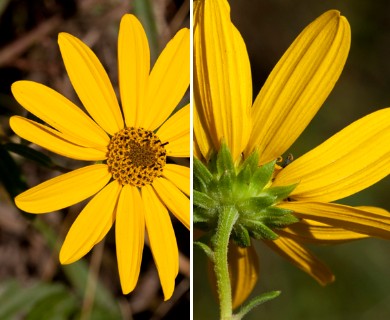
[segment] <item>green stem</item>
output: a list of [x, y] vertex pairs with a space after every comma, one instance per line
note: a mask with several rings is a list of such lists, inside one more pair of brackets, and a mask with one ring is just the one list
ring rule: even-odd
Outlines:
[[223, 207], [219, 215], [218, 226], [213, 243], [214, 255], [215, 259], [214, 261], [215, 267], [214, 267], [217, 283], [217, 288], [220, 306], [220, 320], [228, 320], [232, 319], [232, 299], [231, 286], [228, 267], [228, 247], [230, 235], [233, 227], [238, 217], [238, 211], [233, 207]]

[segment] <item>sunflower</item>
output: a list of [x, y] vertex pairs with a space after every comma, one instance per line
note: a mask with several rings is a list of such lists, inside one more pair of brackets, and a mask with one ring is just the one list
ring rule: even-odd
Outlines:
[[88, 115], [61, 94], [41, 84], [30, 81], [18, 81], [12, 85], [12, 92], [17, 101], [27, 110], [47, 124], [43, 124], [15, 115], [10, 120], [10, 126], [20, 137], [58, 154], [74, 159], [94, 162], [94, 163], [56, 177], [40, 184], [17, 196], [14, 203], [22, 210], [37, 214], [51, 212], [70, 206], [93, 196], [71, 226], [62, 246], [59, 257], [61, 264], [69, 264], [81, 258], [103, 239], [115, 221], [116, 250], [120, 280], [123, 293], [127, 294], [133, 290], [138, 280], [144, 243], [145, 227], [161, 282], [165, 300], [169, 299], [173, 292], [179, 265], [177, 244], [168, 209], [189, 229], [189, 168], [167, 162], [167, 157], [189, 157], [189, 105], [185, 106], [168, 118], [182, 98], [189, 85], [189, 30], [185, 28], [179, 31], [167, 45], [150, 72], [150, 55], [147, 38], [142, 26], [135, 16], [127, 14], [121, 19], [118, 42], [118, 61], [121, 108], [105, 70], [93, 52], [77, 38], [67, 33], [60, 33], [58, 39], [60, 49], [69, 78]]
[[287, 165], [288, 160], [281, 166], [277, 162], [299, 136], [319, 109], [333, 88], [343, 69], [350, 47], [350, 28], [347, 20], [337, 10], [331, 10], [323, 14], [303, 30], [274, 68], [253, 103], [250, 65], [245, 44], [239, 32], [231, 22], [229, 4], [224, 0], [195, 0], [194, 13], [194, 140], [195, 167], [194, 182], [194, 224], [207, 231], [215, 230], [219, 214], [228, 207], [238, 212], [230, 239], [241, 247], [239, 267], [235, 274], [231, 274], [232, 286], [239, 294], [233, 294], [233, 307], [240, 305], [251, 292], [257, 279], [258, 269], [245, 264], [253, 264], [254, 250], [242, 250], [251, 245], [252, 238], [262, 240], [273, 249], [323, 285], [334, 281], [333, 273], [305, 247], [305, 243], [333, 244], [368, 237], [390, 239], [390, 215], [388, 211], [375, 207], [353, 207], [332, 202], [365, 189], [388, 175], [390, 167], [390, 108], [379, 110], [356, 121], [317, 147]]

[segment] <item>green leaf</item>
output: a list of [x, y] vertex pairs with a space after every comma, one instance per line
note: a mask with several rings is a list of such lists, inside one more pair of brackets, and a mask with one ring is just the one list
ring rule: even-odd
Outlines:
[[64, 289], [60, 291], [47, 296], [36, 303], [28, 314], [25, 320], [39, 320], [43, 319], [58, 320], [65, 320], [70, 319], [72, 314], [76, 312], [79, 305], [77, 300], [74, 295], [68, 292]]
[[22, 287], [17, 283], [13, 281], [5, 284], [5, 288], [0, 296], [1, 303], [0, 314], [0, 319], [13, 319], [20, 318], [23, 314], [27, 314], [33, 307], [38, 302], [46, 298], [64, 290], [64, 286], [57, 284], [51, 284], [40, 282], [35, 283], [28, 287]]
[[263, 294], [252, 299], [246, 303], [241, 307], [239, 312], [235, 315], [233, 317], [234, 320], [239, 320], [241, 319], [254, 308], [266, 302], [274, 299], [280, 295], [281, 291], [272, 291]]
[[211, 261], [214, 261], [214, 253], [210, 247], [204, 243], [200, 241], [196, 241], [192, 243], [194, 244], [194, 245], [202, 250], [207, 256]]
[[8, 152], [4, 147], [5, 146], [0, 144], [0, 180], [11, 198], [12, 199], [20, 193], [27, 189], [27, 186], [23, 178], [20, 170], [17, 164]]
[[151, 54], [151, 60], [153, 63], [157, 59], [159, 52], [158, 38], [158, 34], [154, 16], [153, 11], [152, 4], [150, 0], [134, 0], [133, 5], [134, 14], [136, 15], [141, 22], [144, 29], [147, 35], [149, 45]]

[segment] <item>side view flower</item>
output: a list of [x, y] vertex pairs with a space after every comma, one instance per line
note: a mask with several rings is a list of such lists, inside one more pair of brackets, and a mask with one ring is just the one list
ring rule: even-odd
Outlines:
[[123, 293], [127, 294], [134, 289], [139, 275], [146, 230], [159, 275], [165, 299], [169, 299], [173, 293], [179, 266], [177, 243], [168, 210], [189, 229], [190, 220], [189, 201], [190, 175], [189, 168], [168, 161], [169, 157], [189, 157], [189, 104], [169, 117], [182, 98], [189, 85], [189, 29], [181, 29], [167, 45], [151, 71], [149, 47], [145, 32], [135, 16], [128, 14], [121, 19], [118, 41], [118, 65], [121, 108], [106, 72], [96, 56], [85, 44], [75, 37], [66, 33], [59, 33], [58, 42], [67, 72], [74, 88], [89, 115], [60, 94], [44, 85], [30, 81], [18, 81], [12, 85], [12, 92], [17, 101], [27, 110], [47, 124], [41, 124], [16, 115], [10, 119], [11, 128], [21, 137], [58, 154], [74, 159], [96, 162], [42, 183], [17, 196], [14, 201], [21, 210], [38, 214], [50, 212], [67, 207], [93, 196], [74, 222], [67, 235], [60, 252], [60, 263], [65, 264], [72, 263], [87, 254], [93, 246], [102, 240], [115, 222], [116, 249], [120, 279]]
[[[233, 293], [233, 309], [248, 297], [257, 280], [258, 269], [245, 264], [253, 264], [254, 249], [243, 253], [243, 248], [250, 248], [253, 239], [262, 240], [274, 250], [324, 285], [334, 281], [334, 274], [303, 245], [308, 242], [332, 244], [368, 237], [390, 239], [390, 212], [376, 207], [353, 207], [333, 202], [363, 190], [387, 176], [390, 170], [390, 108], [379, 110], [356, 121], [314, 149], [285, 166], [277, 162], [304, 130], [328, 96], [342, 72], [350, 47], [350, 27], [346, 18], [335, 10], [328, 11], [314, 21], [299, 35], [276, 65], [253, 103], [250, 65], [244, 41], [230, 19], [230, 8], [226, 0], [198, 0], [194, 7], [194, 151], [196, 158], [194, 162], [194, 226], [211, 233], [220, 231], [221, 225], [230, 223], [230, 241], [241, 247], [241, 269], [230, 275], [233, 287], [239, 288], [239, 295]], [[212, 239], [208, 255], [213, 258], [219, 246]]]

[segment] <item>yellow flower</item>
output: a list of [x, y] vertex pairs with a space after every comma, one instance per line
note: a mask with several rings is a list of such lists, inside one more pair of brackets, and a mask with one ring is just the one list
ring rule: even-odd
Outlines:
[[61, 155], [74, 159], [97, 162], [54, 178], [28, 190], [15, 198], [16, 205], [22, 210], [37, 214], [55, 211], [74, 204], [95, 195], [81, 212], [70, 229], [60, 251], [60, 262], [65, 265], [76, 261], [90, 251], [92, 247], [103, 239], [115, 221], [116, 248], [121, 285], [124, 295], [133, 290], [138, 280], [146, 229], [164, 293], [165, 300], [171, 298], [179, 265], [177, 244], [168, 209], [188, 228], [190, 223], [189, 204], [189, 168], [166, 162], [166, 157], [189, 157], [189, 104], [168, 119], [189, 86], [189, 29], [181, 29], [167, 45], [150, 72], [150, 54], [146, 35], [140, 23], [135, 16], [127, 14], [121, 20], [118, 42], [118, 62], [121, 109], [107, 74], [96, 56], [87, 46], [74, 36], [64, 33], [59, 34], [58, 42], [67, 72], [74, 88], [90, 117], [66, 98], [48, 87], [31, 81], [22, 81], [12, 84], [12, 91], [17, 101], [27, 110], [44, 121], [45, 125], [17, 116], [10, 118], [10, 126], [20, 137]]
[[[226, 0], [195, 0], [194, 13], [194, 152], [197, 158], [207, 163], [220, 148], [223, 140], [230, 150], [237, 173], [243, 161], [256, 151], [259, 157], [258, 165], [262, 166], [281, 157], [295, 141], [319, 109], [333, 88], [344, 66], [350, 46], [350, 28], [347, 20], [338, 11], [332, 10], [321, 15], [300, 34], [274, 68], [252, 105], [250, 64], [244, 41], [230, 19], [230, 8]], [[374, 207], [352, 207], [332, 202], [363, 190], [388, 175], [390, 170], [390, 107], [373, 113], [353, 123], [314, 149], [295, 160], [284, 168], [276, 165], [273, 177], [265, 188], [296, 186], [288, 196], [273, 203], [276, 208], [290, 210], [299, 221], [273, 230], [277, 238], [265, 241], [269, 246], [324, 285], [335, 280], [332, 272], [310, 253], [303, 244], [309, 242], [332, 244], [367, 237], [390, 238], [390, 215], [388, 211]], [[233, 294], [235, 307], [243, 302], [250, 293], [257, 278], [252, 274], [238, 271], [232, 278], [233, 282], [252, 283], [238, 295]], [[255, 274], [258, 269], [241, 266], [241, 270], [251, 270]]]

